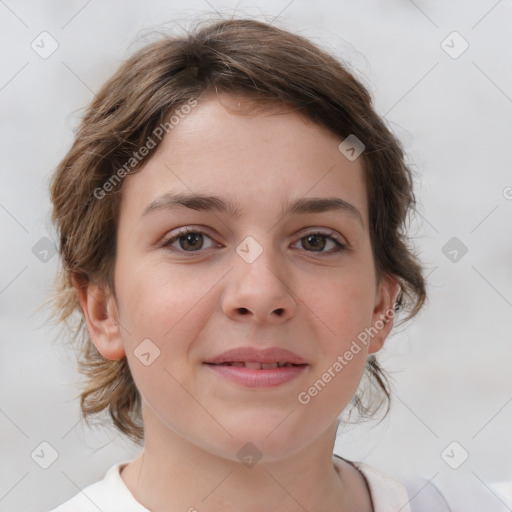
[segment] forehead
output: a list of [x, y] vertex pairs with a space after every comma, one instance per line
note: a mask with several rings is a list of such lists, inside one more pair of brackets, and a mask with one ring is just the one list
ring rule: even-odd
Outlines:
[[123, 193], [122, 208], [141, 214], [149, 204], [166, 192], [208, 195], [228, 198], [236, 204], [241, 215], [282, 210], [286, 205], [299, 198], [312, 197], [339, 197], [356, 206], [367, 226], [367, 207], [362, 160], [348, 161], [337, 148], [342, 140], [327, 129], [292, 111], [271, 109], [266, 106], [247, 112], [250, 105], [244, 99], [225, 95], [201, 99], [197, 106], [179, 120], [164, 138], [154, 153], [139, 172], [126, 178]]

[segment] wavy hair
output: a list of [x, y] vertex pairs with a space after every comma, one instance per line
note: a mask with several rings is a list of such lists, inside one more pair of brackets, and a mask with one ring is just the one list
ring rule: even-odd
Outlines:
[[[247, 97], [256, 106], [290, 109], [317, 123], [343, 139], [352, 134], [365, 143], [365, 150], [362, 156], [369, 208], [370, 236], [377, 277], [393, 276], [401, 285], [395, 309], [406, 312], [405, 321], [416, 315], [426, 299], [426, 288], [421, 265], [409, 245], [406, 231], [408, 216], [415, 206], [412, 172], [406, 164], [401, 144], [375, 111], [368, 90], [340, 61], [305, 38], [264, 22], [246, 19], [230, 19], [218, 21], [201, 22], [181, 36], [164, 36], [145, 46], [128, 59], [102, 87], [85, 112], [71, 148], [56, 169], [51, 182], [52, 220], [58, 232], [61, 267], [56, 277], [55, 292], [51, 298], [52, 318], [69, 330], [69, 340], [78, 350], [78, 369], [87, 378], [79, 398], [84, 419], [107, 411], [116, 428], [139, 444], [144, 438], [140, 395], [133, 380], [126, 358], [114, 361], [105, 359], [91, 342], [76, 289], [90, 282], [101, 283], [115, 296], [113, 277], [116, 252], [116, 238], [122, 182], [107, 194], [109, 200], [99, 200], [96, 192], [133, 158], [134, 151], [143, 146], [154, 131], [189, 102], [208, 93], [222, 92]], [[389, 406], [390, 390], [386, 376], [372, 354], [368, 360], [365, 376], [369, 382], [356, 393], [351, 403], [361, 415], [370, 417], [384, 402]], [[130, 174], [139, 171], [148, 157], [129, 165]]]

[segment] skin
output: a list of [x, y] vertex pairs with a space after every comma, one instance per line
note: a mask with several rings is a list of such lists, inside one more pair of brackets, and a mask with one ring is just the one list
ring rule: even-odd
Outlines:
[[[293, 112], [245, 114], [236, 111], [240, 98], [211, 96], [204, 99], [167, 136], [141, 171], [124, 179], [118, 233], [115, 272], [115, 298], [94, 283], [79, 291], [91, 338], [102, 355], [113, 360], [126, 356], [142, 398], [146, 440], [143, 453], [122, 469], [121, 477], [137, 500], [152, 511], [197, 509], [203, 512], [223, 510], [261, 511], [262, 503], [266, 509], [290, 512], [307, 510], [372, 511], [369, 493], [361, 474], [351, 465], [332, 457], [338, 417], [354, 395], [364, 371], [367, 357], [381, 348], [392, 325], [390, 320], [306, 406], [296, 400], [299, 393], [308, 389], [347, 350], [359, 334], [393, 308], [398, 283], [392, 278], [377, 283], [369, 235], [367, 199], [361, 157], [351, 162], [338, 151], [339, 137]], [[293, 351], [309, 362], [301, 376], [276, 388], [246, 388], [218, 376], [202, 363], [208, 358], [238, 346], [266, 347], [277, 346]], [[220, 196], [239, 205], [239, 215], [185, 208], [161, 209], [142, 216], [146, 207], [165, 192], [197, 193]], [[362, 222], [343, 210], [282, 216], [281, 206], [301, 197], [339, 197], [359, 210]], [[173, 243], [174, 251], [162, 244], [186, 225], [207, 235], [192, 243], [195, 252], [185, 251], [178, 240]], [[262, 253], [250, 264], [238, 255], [235, 248], [249, 235], [262, 247]], [[161, 351], [149, 366], [143, 365], [133, 352], [147, 338]], [[263, 457], [250, 468], [241, 463], [236, 454], [248, 441], [255, 445]], [[305, 237], [316, 230], [337, 235], [347, 249], [332, 253], [336, 245], [328, 238], [315, 238], [319, 251]]]

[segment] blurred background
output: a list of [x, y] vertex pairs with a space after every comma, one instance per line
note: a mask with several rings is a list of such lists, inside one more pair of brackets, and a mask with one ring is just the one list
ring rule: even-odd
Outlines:
[[[0, 0], [0, 33], [2, 68], [0, 79], [0, 139], [2, 159], [0, 170], [0, 224], [3, 242], [0, 248], [0, 511], [48, 511], [104, 475], [113, 464], [133, 458], [141, 450], [111, 429], [89, 428], [80, 419], [78, 399], [80, 379], [73, 354], [56, 339], [57, 332], [45, 324], [46, 312], [38, 308], [50, 294], [58, 264], [49, 217], [48, 183], [53, 170], [69, 148], [83, 109], [119, 64], [141, 45], [140, 36], [152, 30], [179, 32], [199, 18], [245, 16], [264, 20], [307, 37], [344, 61], [371, 90], [377, 111], [401, 140], [417, 178], [418, 214], [411, 226], [412, 240], [427, 269], [430, 299], [423, 312], [410, 325], [396, 329], [381, 354], [381, 362], [393, 377], [393, 401], [390, 416], [380, 424], [374, 421], [339, 429], [335, 452], [349, 459], [366, 462], [402, 480], [419, 474], [437, 486], [460, 511], [512, 510], [512, 450], [512, 335], [512, 93], [512, 1], [344, 0], [198, 1], [119, 0], [104, 2], [93, 0], [44, 1]], [[481, 496], [480, 504], [469, 498], [471, 489]]]

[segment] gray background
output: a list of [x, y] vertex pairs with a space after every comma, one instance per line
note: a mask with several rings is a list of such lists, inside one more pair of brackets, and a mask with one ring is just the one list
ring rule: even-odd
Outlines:
[[[419, 215], [411, 227], [415, 245], [427, 267], [430, 299], [424, 311], [408, 328], [396, 330], [382, 354], [383, 365], [393, 374], [395, 391], [391, 413], [387, 420], [350, 427], [339, 433], [335, 452], [354, 460], [365, 461], [398, 478], [422, 475], [443, 489], [457, 510], [506, 510], [504, 493], [512, 497], [512, 406], [510, 321], [512, 310], [512, 63], [512, 1], [308, 1], [304, 0], [180, 2], [148, 1], [0, 1], [1, 78], [0, 87], [2, 163], [0, 197], [1, 254], [0, 277], [0, 511], [47, 511], [102, 476], [111, 465], [132, 458], [139, 449], [110, 430], [86, 427], [80, 420], [78, 399], [79, 381], [73, 354], [62, 349], [39, 307], [49, 295], [57, 265], [56, 255], [45, 262], [44, 240], [55, 236], [49, 224], [48, 182], [51, 173], [68, 148], [83, 108], [123, 59], [139, 47], [134, 42], [147, 28], [174, 29], [216, 9], [223, 15], [265, 17], [277, 25], [301, 33], [347, 61], [373, 92], [376, 108], [403, 142], [418, 178]], [[49, 443], [59, 456], [47, 470], [30, 457], [43, 441]], [[41, 45], [43, 30], [58, 42], [57, 51], [43, 59], [30, 45]], [[448, 451], [450, 464], [455, 465], [465, 449], [470, 457], [457, 469], [452, 469], [441, 454], [452, 441], [460, 443]], [[479, 490], [484, 506], [466, 497], [467, 490]], [[458, 260], [443, 247], [454, 237]], [[470, 47], [459, 56], [466, 40]], [[468, 250], [461, 258], [462, 243]]]

